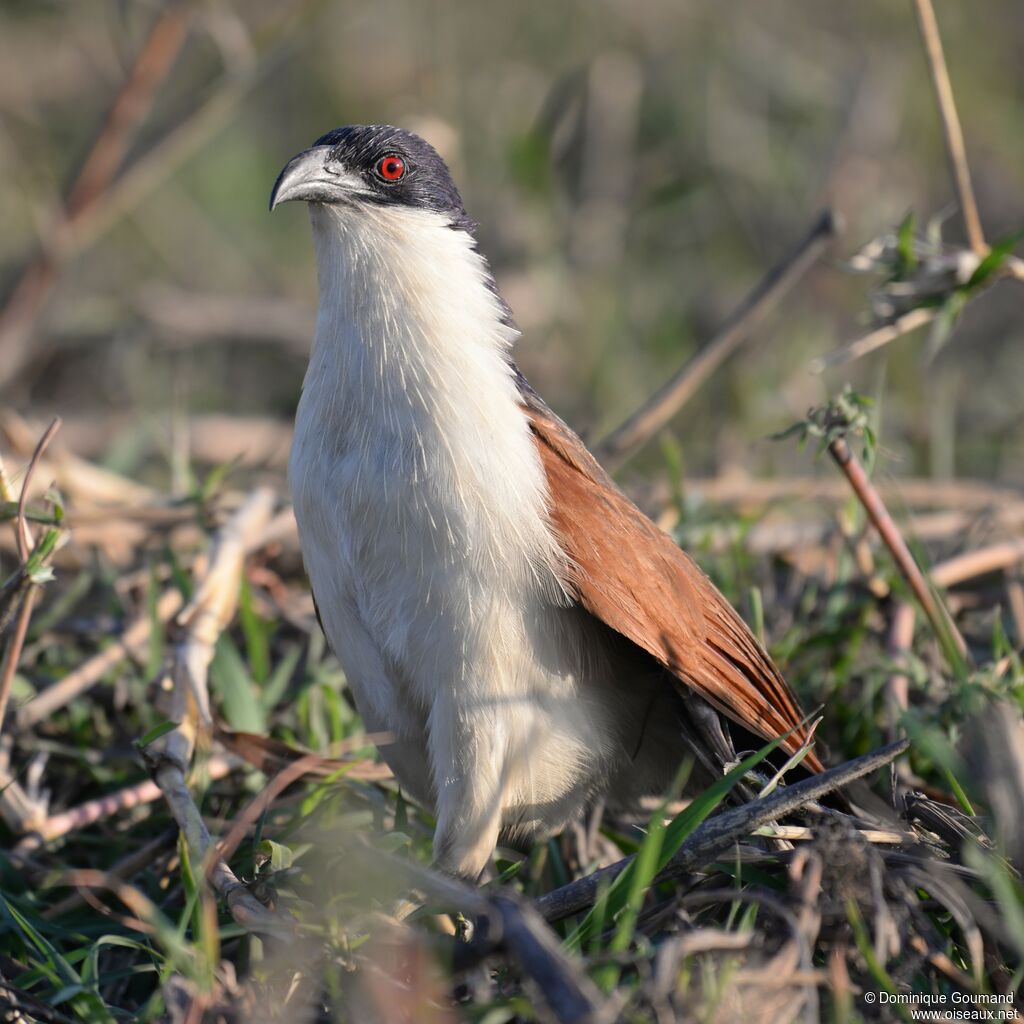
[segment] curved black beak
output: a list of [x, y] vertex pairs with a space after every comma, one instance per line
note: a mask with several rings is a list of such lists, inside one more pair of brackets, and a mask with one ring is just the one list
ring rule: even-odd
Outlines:
[[338, 165], [329, 162], [332, 146], [322, 145], [313, 147], [300, 153], [288, 162], [277, 178], [271, 193], [269, 207], [271, 211], [281, 203], [298, 200], [310, 202], [336, 202], [344, 198], [358, 183], [344, 172]]

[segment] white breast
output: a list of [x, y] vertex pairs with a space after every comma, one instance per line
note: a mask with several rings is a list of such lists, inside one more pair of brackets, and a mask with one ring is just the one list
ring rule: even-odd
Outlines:
[[569, 608], [557, 577], [563, 558], [548, 526], [546, 482], [506, 355], [515, 331], [502, 321], [501, 308], [470, 236], [429, 211], [312, 206], [321, 294], [315, 341], [297, 417], [289, 475], [306, 564], [325, 628], [369, 728], [393, 730], [401, 742], [385, 753], [405, 787], [438, 807], [438, 855], [466, 873], [483, 866], [500, 826], [553, 827], [582, 802], [581, 792], [599, 786], [613, 731], [607, 706], [580, 690], [583, 656], [579, 613]]

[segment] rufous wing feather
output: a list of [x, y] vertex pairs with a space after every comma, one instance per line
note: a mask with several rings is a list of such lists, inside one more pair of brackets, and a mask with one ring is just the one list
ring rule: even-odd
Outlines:
[[[551, 523], [568, 559], [567, 582], [579, 601], [591, 614], [647, 652], [725, 716], [757, 735], [769, 740], [795, 729], [782, 746], [792, 754], [807, 738], [801, 709], [787, 683], [745, 623], [696, 564], [621, 492], [574, 433], [530, 393], [525, 394], [526, 409], [549, 484]], [[813, 749], [802, 762], [811, 771], [824, 770]]]

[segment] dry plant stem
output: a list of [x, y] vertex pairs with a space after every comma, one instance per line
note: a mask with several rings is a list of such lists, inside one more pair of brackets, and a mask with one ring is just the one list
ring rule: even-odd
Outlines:
[[[16, 852], [30, 854], [52, 840], [86, 827], [122, 811], [142, 806], [157, 800], [161, 797], [161, 790], [151, 779], [141, 782], [52, 815], [32, 834], [24, 838], [15, 848]], [[225, 777], [237, 763], [224, 756], [214, 756], [204, 766], [205, 773], [211, 781]]]
[[209, 565], [201, 579], [189, 604], [178, 616], [177, 622], [186, 628], [185, 637], [176, 650], [175, 684], [181, 677], [187, 681], [203, 727], [212, 725], [207, 689], [207, 674], [217, 640], [234, 615], [246, 552], [263, 533], [270, 522], [275, 502], [275, 493], [268, 489], [261, 489], [254, 492], [215, 536], [209, 558]]
[[40, 252], [26, 267], [0, 312], [0, 353], [5, 381], [11, 379], [27, 359], [32, 329], [56, 281], [58, 270], [71, 248], [70, 241], [78, 222], [103, 199], [136, 131], [146, 117], [156, 92], [170, 70], [186, 37], [196, 5], [186, 2], [175, 2], [166, 5], [158, 15], [129, 72], [89, 153], [68, 193], [67, 200]]
[[291, 923], [264, 907], [239, 880], [213, 847], [213, 841], [185, 780], [198, 733], [208, 728], [207, 671], [218, 637], [234, 615], [245, 554], [268, 527], [275, 500], [273, 492], [263, 488], [253, 493], [217, 534], [211, 547], [208, 567], [197, 584], [192, 601], [178, 617], [186, 634], [175, 650], [171, 718], [180, 725], [153, 744], [153, 779], [164, 795], [188, 845], [193, 864], [198, 868], [211, 858], [206, 877], [225, 900], [235, 921], [248, 930], [285, 937], [294, 932]]
[[503, 944], [515, 957], [523, 970], [538, 986], [556, 1019], [565, 1024], [593, 1024], [611, 1018], [601, 1012], [603, 1001], [599, 992], [577, 963], [566, 955], [555, 935], [533, 906], [503, 897], [494, 897], [493, 904], [500, 916]]
[[[13, 681], [27, 634], [35, 600], [37, 587], [31, 580], [27, 580], [27, 587], [21, 599], [14, 630], [5, 649], [0, 674], [0, 731], [2, 731]], [[62, 424], [58, 416], [50, 424], [37, 444], [24, 476], [19, 497], [15, 533], [19, 553], [24, 571], [33, 547], [33, 539], [27, 523], [26, 512], [27, 497], [32, 476], [50, 442]]]
[[[488, 921], [487, 937], [473, 961], [503, 948], [517, 960], [523, 971], [536, 983], [557, 1021], [597, 1024], [602, 1021], [616, 1019], [604, 1014], [604, 1002], [596, 987], [576, 961], [568, 957], [536, 908], [505, 891], [491, 896], [455, 877], [444, 875], [410, 860], [402, 860], [359, 841], [350, 848], [353, 863], [361, 861], [379, 871], [383, 861], [396, 876], [405, 878], [409, 886], [422, 892], [430, 903], [457, 909], [468, 916]], [[463, 947], [454, 951], [457, 958], [470, 951]]]
[[[242, 811], [235, 819], [227, 835], [217, 845], [217, 855], [224, 860], [229, 860], [246, 834], [249, 828], [256, 823], [260, 816], [287, 787], [301, 778], [309, 771], [315, 769], [322, 759], [319, 755], [311, 754], [288, 765], [271, 780], [264, 788]], [[215, 859], [208, 860], [207, 871], [214, 865]]]
[[856, 360], [929, 323], [937, 316], [938, 309], [934, 307], [918, 307], [893, 321], [872, 331], [851, 343], [815, 359], [810, 364], [811, 372], [820, 373], [830, 368]]
[[[162, 833], [113, 864], [108, 873], [125, 881], [144, 869], [152, 867], [158, 855], [172, 847], [177, 837], [177, 829], [173, 826], [168, 826]], [[83, 901], [81, 891], [77, 891], [48, 906], [40, 915], [45, 920], [58, 919], [78, 907]]]
[[[194, 864], [201, 865], [212, 847], [212, 839], [188, 787], [180, 765], [169, 758], [163, 760], [156, 769], [154, 778], [165, 798], [187, 844]], [[289, 923], [269, 910], [255, 898], [222, 860], [217, 858], [209, 873], [209, 879], [215, 890], [224, 898], [235, 921], [247, 930], [286, 937], [293, 931]]]
[[[892, 620], [887, 645], [887, 655], [897, 663], [909, 653], [912, 647], [915, 623], [915, 609], [910, 603], [902, 602], [896, 607]], [[909, 706], [909, 678], [903, 670], [892, 673], [887, 683], [888, 718], [887, 731], [891, 740], [897, 738], [899, 719]]]
[[33, 543], [26, 519], [26, 509], [31, 479], [51, 440], [60, 429], [62, 422], [60, 418], [56, 416], [51, 422], [37, 444], [27, 468], [25, 472], [19, 497], [17, 517], [17, 538], [19, 549], [19, 554], [23, 563], [28, 560]]
[[[672, 879], [707, 864], [727, 851], [739, 840], [751, 834], [754, 830], [886, 765], [908, 749], [909, 742], [901, 740], [816, 776], [807, 778], [775, 791], [767, 797], [718, 814], [702, 822], [680, 846], [656, 881]], [[623, 871], [634, 858], [629, 857], [538, 898], [535, 904], [548, 921], [561, 920], [593, 904], [601, 885], [609, 883]]]
[[962, 654], [966, 653], [966, 644], [946, 610], [939, 604], [878, 493], [867, 476], [859, 461], [843, 438], [837, 438], [829, 446], [829, 452], [846, 477], [883, 541], [892, 555], [901, 573], [911, 588], [938, 636], [951, 635]]
[[35, 601], [37, 589], [34, 585], [30, 584], [22, 597], [13, 631], [5, 648], [0, 673], [0, 730], [2, 730], [14, 677], [27, 634]]
[[929, 574], [934, 584], [941, 587], [950, 587], [996, 571], [1011, 568], [1024, 560], [1024, 540], [1015, 540], [997, 544], [951, 558], [934, 566]]
[[947, 152], [969, 243], [972, 249], [981, 257], [989, 251], [982, 230], [977, 205], [972, 187], [963, 136], [946, 63], [939, 31], [931, 0], [913, 0], [941, 117]]
[[[18, 710], [17, 719], [20, 728], [30, 728], [86, 692], [99, 682], [105, 674], [128, 655], [130, 651], [146, 641], [152, 631], [152, 623], [149, 616], [141, 616], [125, 631], [121, 638], [85, 662], [62, 680], [51, 686]], [[168, 622], [182, 606], [182, 598], [178, 590], [169, 590], [162, 595], [157, 603], [155, 617], [161, 623]]]
[[596, 446], [595, 454], [601, 462], [613, 468], [623, 462], [668, 423], [719, 366], [733, 353], [752, 331], [803, 276], [825, 250], [840, 229], [833, 211], [826, 210], [821, 214], [809, 233], [793, 252], [768, 272], [733, 315], [720, 332], [638, 410]]
[[141, 156], [124, 169], [104, 194], [102, 203], [94, 204], [76, 226], [74, 241], [76, 252], [80, 250], [112, 226], [217, 132], [252, 87], [273, 68], [297, 37], [293, 29], [298, 20], [317, 8], [318, 3], [300, 0], [296, 4], [278, 5], [283, 13], [260, 35], [273, 41], [272, 45], [263, 46], [257, 41], [258, 60], [248, 51], [215, 82], [197, 106]]

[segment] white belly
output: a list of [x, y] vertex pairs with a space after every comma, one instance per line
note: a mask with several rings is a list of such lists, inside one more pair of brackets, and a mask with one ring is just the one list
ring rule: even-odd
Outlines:
[[404, 787], [437, 810], [436, 855], [444, 866], [471, 876], [484, 866], [502, 827], [528, 832], [558, 828], [608, 782], [611, 764], [628, 765], [641, 726], [632, 719], [636, 691], [624, 702], [591, 619], [567, 599], [558, 579], [565, 559], [547, 523], [548, 486], [506, 355], [516, 331], [507, 323], [471, 237], [432, 212], [311, 205], [322, 294], [316, 336], [297, 416], [290, 479], [304, 557], [325, 629], [369, 729], [392, 731], [398, 743], [383, 751]]
[[441, 812], [446, 799], [464, 803], [466, 784], [499, 803], [500, 827], [529, 833], [562, 827], [605, 782], [616, 744], [615, 711], [594, 678], [602, 655], [583, 635], [584, 614], [561, 600], [552, 571], [533, 566], [522, 551], [500, 550], [492, 525], [501, 515], [484, 507], [467, 511], [439, 467], [427, 471], [419, 456], [404, 458], [401, 443], [354, 447], [325, 443], [319, 417], [306, 393], [297, 420], [290, 476], [304, 559], [327, 636], [346, 674], [359, 711], [370, 731], [391, 731], [397, 743], [381, 750], [407, 792]]

